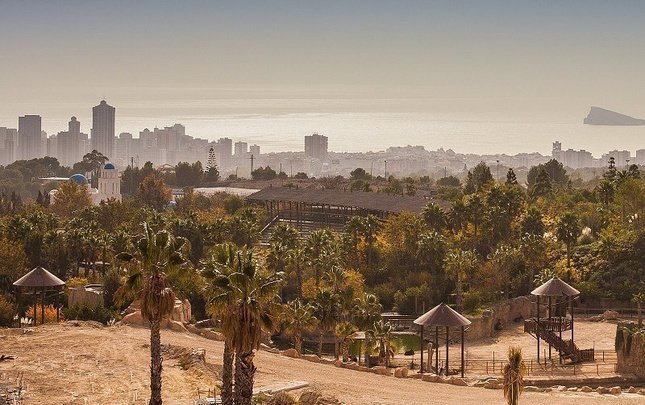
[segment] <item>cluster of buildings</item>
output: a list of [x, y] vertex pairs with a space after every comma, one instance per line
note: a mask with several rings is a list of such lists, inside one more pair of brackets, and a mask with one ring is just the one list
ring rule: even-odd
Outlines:
[[132, 133], [115, 134], [116, 109], [104, 100], [92, 109], [92, 123], [90, 134], [81, 132], [81, 124], [76, 117], [71, 117], [67, 129], [49, 137], [42, 129], [41, 117], [37, 115], [27, 115], [19, 117], [17, 129], [0, 127], [0, 164], [6, 165], [16, 160], [39, 158], [45, 156], [56, 157], [62, 165], [69, 166], [81, 160], [86, 153], [96, 150], [104, 154], [117, 167], [133, 166], [138, 167], [149, 161], [157, 167], [173, 166], [182, 161], [191, 162], [201, 161], [204, 166], [215, 164], [223, 176], [234, 174], [240, 177], [249, 177], [253, 168], [267, 165], [288, 175], [304, 172], [309, 176], [326, 176], [347, 175], [357, 167], [361, 167], [376, 176], [390, 174], [399, 176], [418, 175], [429, 175], [433, 176], [462, 173], [482, 161], [502, 167], [527, 168], [546, 162], [552, 157], [571, 169], [603, 167], [612, 156], [619, 167], [631, 163], [645, 165], [645, 149], [639, 149], [633, 157], [629, 151], [611, 151], [596, 159], [586, 150], [563, 149], [559, 141], [553, 142], [552, 156], [545, 156], [538, 153], [525, 153], [513, 155], [497, 154], [490, 155], [462, 154], [449, 150], [428, 151], [422, 146], [389, 147], [386, 151], [359, 153], [334, 153], [328, 151], [328, 137], [315, 133], [304, 137], [304, 152], [285, 152], [261, 154], [260, 146], [241, 141], [235, 142], [226, 136], [215, 141], [193, 137], [186, 134], [186, 128], [180, 124], [167, 127], [141, 130], [136, 138]]
[[599, 158], [594, 158], [592, 154], [585, 150], [575, 150], [571, 149], [563, 150], [560, 141], [554, 141], [552, 151], [552, 157], [567, 167], [574, 169], [598, 167], [603, 167], [607, 165], [609, 159], [613, 157], [618, 167], [625, 166], [629, 166], [630, 164], [645, 165], [645, 149], [640, 149], [636, 151], [634, 157], [629, 150], [616, 150], [610, 151], [604, 154]]

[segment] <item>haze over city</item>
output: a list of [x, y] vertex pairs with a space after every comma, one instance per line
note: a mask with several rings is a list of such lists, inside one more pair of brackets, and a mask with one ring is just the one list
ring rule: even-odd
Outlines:
[[645, 93], [634, 90], [645, 87], [644, 62], [641, 39], [644, 35], [645, 6], [640, 2], [575, 1], [546, 5], [529, 2], [370, 1], [324, 2], [187, 2], [191, 6], [170, 2], [4, 2], [0, 5], [3, 64], [0, 68], [0, 126], [15, 127], [18, 115], [37, 114], [43, 116], [42, 127], [50, 135], [64, 129], [70, 116], [77, 116], [85, 133], [90, 131], [90, 107], [102, 99], [117, 107], [116, 134], [182, 123], [190, 135], [211, 140], [228, 137], [262, 145], [266, 152], [301, 150], [303, 136], [316, 131], [329, 136], [330, 151], [385, 150], [388, 146], [421, 145], [431, 150], [441, 147], [464, 153], [492, 153], [549, 152], [553, 141], [559, 139], [568, 147], [590, 150], [597, 156], [615, 148], [634, 151], [642, 146], [642, 128], [593, 128], [581, 124], [590, 106], [597, 105], [637, 117], [645, 116]]

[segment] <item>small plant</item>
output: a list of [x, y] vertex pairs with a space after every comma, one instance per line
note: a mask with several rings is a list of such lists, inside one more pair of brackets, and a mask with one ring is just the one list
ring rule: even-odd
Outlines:
[[293, 397], [286, 393], [282, 392], [280, 392], [274, 396], [269, 399], [266, 404], [269, 405], [295, 405], [298, 403], [297, 402]]
[[505, 366], [503, 372], [504, 381], [503, 386], [504, 397], [507, 401], [508, 405], [517, 405], [519, 402], [519, 398], [524, 388], [524, 383], [523, 379], [526, 371], [526, 366], [523, 359], [521, 348], [517, 347], [510, 347], [508, 353], [508, 362]]
[[86, 304], [76, 304], [63, 310], [66, 319], [74, 320], [95, 321], [108, 325], [111, 322], [113, 322], [117, 315], [113, 310], [108, 309], [101, 305], [93, 306]]
[[0, 295], [0, 326], [11, 326], [11, 325], [15, 311], [15, 305], [8, 299], [4, 295]]
[[[44, 308], [44, 323], [53, 323], [57, 322], [57, 311], [55, 305], [46, 305]], [[42, 323], [42, 304], [36, 304], [36, 324], [38, 325]], [[27, 316], [32, 317], [34, 316], [34, 306], [32, 305], [27, 309], [26, 314]], [[63, 320], [63, 317], [61, 313], [60, 319]]]

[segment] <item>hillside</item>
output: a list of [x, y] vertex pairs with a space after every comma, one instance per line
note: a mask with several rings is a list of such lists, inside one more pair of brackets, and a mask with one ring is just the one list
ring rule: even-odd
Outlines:
[[638, 119], [603, 108], [592, 106], [589, 113], [584, 120], [584, 124], [593, 125], [625, 126], [634, 126], [645, 125], [645, 119]]

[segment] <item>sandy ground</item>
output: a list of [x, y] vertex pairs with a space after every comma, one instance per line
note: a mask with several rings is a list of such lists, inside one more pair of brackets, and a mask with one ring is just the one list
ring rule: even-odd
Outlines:
[[[70, 404], [146, 404], [149, 352], [148, 346], [149, 330], [125, 326], [107, 327], [78, 326], [68, 323], [59, 325], [39, 326], [31, 333], [21, 334], [19, 330], [0, 330], [0, 353], [15, 355], [17, 360], [0, 363], [1, 383], [23, 372], [28, 396], [25, 403]], [[398, 379], [307, 362], [261, 351], [256, 355], [256, 387], [294, 381], [305, 381], [348, 404], [505, 404], [501, 391], [430, 383], [409, 379]], [[164, 361], [164, 396], [166, 404], [191, 404], [197, 397], [197, 390], [214, 386], [214, 377], [221, 366], [222, 343], [208, 340], [194, 335], [168, 331], [162, 331], [162, 343], [192, 348], [202, 348], [206, 350], [207, 363], [213, 364], [211, 369], [182, 370], [173, 359]], [[625, 394], [619, 396], [555, 392], [551, 393], [526, 393], [521, 400], [523, 404], [584, 404], [645, 403], [644, 396]]]

